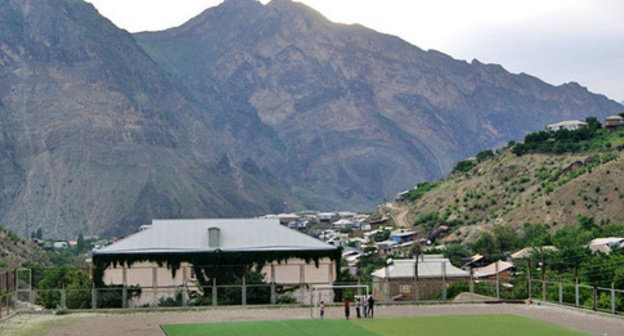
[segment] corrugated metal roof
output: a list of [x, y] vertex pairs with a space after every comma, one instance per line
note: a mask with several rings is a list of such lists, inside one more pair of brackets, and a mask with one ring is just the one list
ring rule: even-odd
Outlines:
[[496, 275], [496, 266], [498, 263], [498, 273], [501, 273], [513, 267], [514, 267], [513, 263], [504, 261], [498, 261], [483, 267], [475, 268], [473, 271], [475, 278], [480, 278], [492, 276]]
[[[442, 264], [445, 263], [446, 278], [457, 278], [470, 277], [469, 273], [452, 265], [448, 259], [444, 258], [438, 259], [427, 259], [418, 261], [418, 277], [423, 279], [428, 278], [441, 278], [442, 270]], [[394, 264], [387, 267], [390, 279], [397, 278], [414, 278], [414, 259], [410, 259], [406, 260], [394, 260]], [[374, 271], [372, 275], [379, 278], [386, 278], [386, 267]]]
[[[94, 254], [164, 253], [178, 253], [213, 252], [218, 249], [224, 252], [273, 251], [316, 250], [335, 250], [336, 248], [312, 237], [285, 227], [280, 224], [277, 218], [271, 219], [188, 219], [154, 220], [151, 228], [131, 235], [115, 243], [98, 250]], [[209, 235], [207, 230], [212, 227], [220, 228], [218, 248], [209, 247]]]

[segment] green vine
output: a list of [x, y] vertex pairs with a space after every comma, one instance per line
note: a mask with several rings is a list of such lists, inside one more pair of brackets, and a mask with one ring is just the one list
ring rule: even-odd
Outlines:
[[323, 258], [329, 258], [336, 263], [336, 274], [339, 274], [340, 268], [340, 261], [342, 253], [342, 247], [334, 250], [312, 250], [245, 252], [224, 252], [220, 250], [213, 252], [179, 253], [143, 253], [121, 254], [97, 254], [93, 255], [93, 280], [96, 286], [100, 287], [104, 285], [102, 278], [106, 269], [111, 266], [122, 266], [131, 267], [134, 263], [143, 262], [148, 262], [155, 263], [160, 267], [166, 266], [172, 273], [172, 277], [175, 277], [177, 271], [182, 263], [187, 262], [195, 267], [210, 265], [214, 267], [232, 265], [255, 265], [258, 270], [262, 268], [266, 264], [274, 262], [281, 263], [293, 258], [303, 260], [307, 263], [314, 262], [315, 266], [319, 267], [319, 260]]

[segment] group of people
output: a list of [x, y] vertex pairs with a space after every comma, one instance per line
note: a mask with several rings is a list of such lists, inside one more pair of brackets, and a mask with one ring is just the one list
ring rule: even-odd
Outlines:
[[[364, 318], [373, 318], [374, 314], [374, 305], [375, 301], [371, 295], [363, 298], [363, 301], [359, 296], [355, 300], [355, 304], [356, 318], [362, 318], [361, 311], [361, 307], [363, 307], [363, 312]], [[345, 316], [348, 320], [350, 316], [350, 303], [348, 299], [344, 299], [344, 306]], [[320, 317], [323, 318], [324, 314], [325, 306], [324, 301], [321, 301], [319, 306], [320, 312]]]

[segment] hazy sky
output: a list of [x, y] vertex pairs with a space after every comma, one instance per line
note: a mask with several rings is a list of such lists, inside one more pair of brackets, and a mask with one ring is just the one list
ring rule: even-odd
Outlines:
[[[437, 49], [458, 59], [471, 60], [476, 58], [485, 63], [497, 63], [514, 73], [525, 72], [557, 85], [574, 80], [594, 92], [603, 94], [618, 101], [624, 101], [624, 0], [419, 0], [300, 0], [333, 21], [344, 23], [358, 23], [381, 32], [396, 35], [423, 49]], [[160, 30], [179, 25], [206, 9], [222, 2], [217, 0], [87, 0], [95, 5], [98, 10], [118, 26], [132, 32], [151, 30]]]

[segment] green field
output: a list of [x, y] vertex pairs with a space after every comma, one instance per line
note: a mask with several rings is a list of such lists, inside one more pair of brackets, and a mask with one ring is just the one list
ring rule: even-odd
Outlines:
[[191, 324], [179, 324], [163, 325], [162, 328], [168, 336], [216, 335], [223, 336], [244, 336], [248, 335], [263, 336], [311, 335], [326, 336], [365, 336], [416, 335], [455, 336], [459, 335], [468, 336], [516, 336], [527, 335], [562, 336], [585, 336], [589, 334], [565, 328], [557, 325], [512, 315], [450, 315], [448, 316], [433, 316], [348, 320], [293, 320]]

